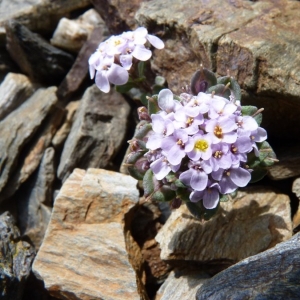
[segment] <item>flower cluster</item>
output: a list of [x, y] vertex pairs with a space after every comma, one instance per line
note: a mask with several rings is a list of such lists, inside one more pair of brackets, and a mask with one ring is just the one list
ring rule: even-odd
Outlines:
[[164, 181], [168, 174], [174, 173], [177, 177], [188, 189], [190, 193], [189, 198], [191, 202], [198, 202], [203, 199], [203, 206], [207, 209], [212, 209], [216, 207], [220, 198], [220, 194], [228, 194], [233, 192], [239, 187], [245, 187], [251, 179], [251, 171], [247, 165], [247, 154], [252, 152], [256, 155], [260, 155], [256, 142], [260, 143], [266, 140], [267, 134], [263, 128], [259, 127], [255, 119], [251, 116], [242, 115], [242, 108], [239, 101], [230, 100], [213, 94], [200, 92], [197, 96], [186, 93], [181, 94], [178, 101], [169, 89], [162, 89], [158, 95], [157, 101], [160, 111], [151, 115], [152, 123], [152, 129], [147, 135], [146, 149], [150, 149], [145, 156], [156, 179]]
[[123, 85], [128, 81], [129, 77], [128, 71], [129, 71], [133, 63], [134, 58], [140, 61], [148, 61], [152, 55], [151, 50], [147, 49], [145, 45], [148, 41], [153, 46], [158, 49], [164, 48], [164, 44], [158, 37], [148, 34], [147, 28], [140, 27], [133, 31], [125, 32], [117, 36], [113, 36], [101, 43], [96, 51], [89, 59], [89, 70], [91, 79], [95, 78], [95, 82], [100, 90], [107, 93], [110, 89], [110, 83], [117, 85]]

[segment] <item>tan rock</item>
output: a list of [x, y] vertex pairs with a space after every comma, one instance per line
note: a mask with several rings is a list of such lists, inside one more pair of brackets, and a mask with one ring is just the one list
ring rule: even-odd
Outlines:
[[51, 44], [57, 47], [73, 52], [78, 52], [88, 38], [91, 34], [94, 28], [100, 24], [104, 23], [100, 16], [94, 9], [90, 9], [77, 19], [75, 20], [70, 20], [66, 18], [63, 18], [60, 20], [51, 40], [50, 39]]
[[160, 244], [161, 250], [161, 258], [165, 260], [180, 260], [197, 261], [203, 263], [218, 261], [223, 263], [228, 262], [234, 263], [272, 247], [278, 243], [286, 240], [290, 238], [292, 234], [292, 226], [290, 214], [290, 201], [288, 196], [281, 194], [277, 194], [270, 189], [261, 187], [254, 186], [239, 192], [236, 198], [231, 201], [225, 203], [221, 203], [221, 207], [219, 211], [211, 220], [202, 222], [193, 218], [185, 206], [180, 207], [178, 210], [174, 211], [166, 223], [156, 237], [156, 239]]
[[4, 119], [7, 115], [15, 109], [31, 96], [34, 91], [34, 87], [27, 76], [21, 74], [9, 73], [1, 84], [0, 87], [0, 93], [1, 97], [0, 102], [0, 120]]
[[43, 280], [46, 287], [53, 296], [65, 299], [105, 299], [109, 300], [126, 299], [140, 299], [137, 289], [135, 272], [129, 262], [124, 239], [124, 217], [139, 200], [139, 195], [136, 185], [137, 181], [128, 176], [106, 170], [94, 169], [83, 170], [75, 169], [71, 176], [67, 179], [56, 198], [50, 223], [44, 240], [33, 266], [33, 271], [37, 277]]

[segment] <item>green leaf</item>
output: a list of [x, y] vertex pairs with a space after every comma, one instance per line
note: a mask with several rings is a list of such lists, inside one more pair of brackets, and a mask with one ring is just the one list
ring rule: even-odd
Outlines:
[[226, 194], [222, 195], [220, 195], [220, 202], [225, 202], [229, 201], [229, 196]]
[[[252, 116], [258, 111], [257, 107], [253, 106], [242, 106], [241, 109], [242, 115], [245, 116]], [[262, 113], [259, 113], [257, 114], [253, 117], [256, 121], [259, 126], [260, 126], [260, 125], [262, 121]]]
[[176, 195], [175, 191], [170, 188], [169, 186], [163, 185], [160, 189], [154, 192], [151, 196], [151, 200], [155, 201], [164, 202], [170, 201], [174, 199], [175, 199]]
[[228, 99], [229, 101], [230, 91], [224, 84], [217, 84], [217, 85], [210, 87], [207, 92], [210, 93], [215, 92], [215, 95], [223, 97]]
[[141, 166], [140, 168], [139, 166], [146, 162], [146, 160], [144, 156], [145, 152], [146, 151], [141, 151], [137, 152], [133, 152], [128, 155], [126, 160], [126, 164], [128, 164], [128, 167], [127, 167], [129, 174], [133, 177], [138, 180], [143, 180], [146, 170], [142, 170]]
[[145, 63], [144, 61], [140, 61], [138, 64], [138, 73], [140, 78], [143, 78], [144, 76], [145, 67]]
[[265, 169], [261, 168], [258, 168], [254, 169], [251, 173], [251, 178], [250, 183], [254, 183], [262, 179], [266, 175], [268, 171]]
[[164, 77], [160, 76], [156, 76], [155, 79], [155, 85], [162, 86], [164, 86], [166, 82], [166, 79]]
[[152, 128], [152, 124], [147, 121], [144, 120], [137, 124], [136, 129], [134, 136], [137, 139], [143, 139], [146, 135]]
[[259, 151], [259, 159], [261, 162], [260, 166], [268, 167], [272, 166], [277, 160], [276, 155], [274, 151], [270, 145], [267, 141], [265, 141], [261, 143], [257, 143], [257, 144]]
[[191, 82], [191, 90], [194, 95], [196, 95], [200, 92], [206, 92], [208, 88], [212, 86], [217, 84], [217, 79], [214, 73], [205, 68], [201, 68], [200, 70], [196, 71], [192, 77]]
[[134, 82], [127, 82], [126, 84], [122, 85], [116, 85], [115, 88], [117, 92], [122, 93], [126, 93], [134, 87], [136, 86]]
[[148, 107], [148, 103], [147, 94], [146, 93], [142, 93], [140, 97], [140, 100], [143, 105], [143, 106]]
[[148, 98], [148, 111], [149, 115], [157, 113], [160, 109], [158, 105], [157, 98], [158, 100], [158, 95], [153, 95], [153, 96]]
[[149, 169], [145, 174], [143, 179], [144, 195], [147, 197], [153, 193], [155, 189], [155, 185], [154, 180], [155, 178], [153, 173], [151, 169]]
[[237, 81], [232, 77], [228, 76], [223, 76], [225, 77], [220, 77], [217, 79], [217, 83], [219, 84], [223, 84], [226, 86], [229, 82], [229, 86], [228, 87], [232, 96], [233, 96], [235, 100], [241, 100], [241, 90], [239, 85]]
[[214, 216], [217, 211], [219, 207], [219, 203], [216, 208], [212, 209], [206, 209], [203, 205], [202, 201], [196, 202], [198, 203], [188, 202], [186, 203], [187, 207], [193, 216], [201, 220], [208, 220]]

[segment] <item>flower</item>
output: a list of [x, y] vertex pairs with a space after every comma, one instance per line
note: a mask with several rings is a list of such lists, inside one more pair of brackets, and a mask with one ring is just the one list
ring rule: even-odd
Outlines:
[[89, 69], [91, 80], [96, 76], [95, 82], [100, 90], [106, 93], [110, 90], [110, 83], [117, 85], [123, 85], [128, 81], [129, 77], [128, 71], [129, 71], [133, 63], [133, 58], [142, 61], [146, 61], [150, 59], [152, 55], [152, 51], [144, 47], [147, 41], [153, 46], [158, 49], [164, 48], [164, 43], [159, 38], [149, 34], [146, 28], [142, 27], [135, 29], [137, 30], [125, 32], [117, 36], [114, 35], [105, 41], [100, 43], [95, 53], [92, 54], [88, 62], [89, 64]]

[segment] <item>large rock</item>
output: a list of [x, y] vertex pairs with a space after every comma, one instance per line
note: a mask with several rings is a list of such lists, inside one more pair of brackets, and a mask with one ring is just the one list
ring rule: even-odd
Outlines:
[[17, 20], [22, 24], [28, 26], [28, 28], [34, 31], [42, 31], [47, 33], [52, 31], [55, 27], [61, 17], [65, 16], [69, 13], [75, 10], [90, 6], [90, 0], [54, 0], [56, 1], [48, 0], [2, 0], [0, 3], [0, 41], [3, 41], [5, 37], [5, 30], [4, 26], [7, 21], [11, 19]]
[[0, 254], [1, 252], [0, 261], [0, 298], [4, 300], [21, 300], [25, 283], [31, 271], [31, 266], [35, 253], [34, 249], [28, 242], [21, 240], [19, 231], [12, 216], [8, 211], [0, 215]]
[[18, 209], [18, 222], [20, 229], [22, 235], [29, 237], [34, 246], [38, 250], [42, 242], [50, 219], [53, 202], [53, 187], [55, 179], [55, 173], [54, 156], [55, 152], [53, 148], [50, 147], [45, 150], [40, 166], [31, 183], [27, 193], [22, 192], [22, 194], [18, 193], [18, 199], [17, 203]]
[[79, 168], [86, 169], [90, 167], [103, 168], [107, 167], [120, 148], [124, 141], [130, 108], [123, 96], [112, 89], [109, 94], [104, 94], [94, 85], [87, 89], [81, 101], [81, 104], [76, 113], [75, 121], [72, 126], [71, 131], [65, 143], [58, 169], [58, 177], [64, 181], [70, 175], [74, 168]]
[[0, 120], [4, 119], [5, 117], [20, 105], [33, 94], [34, 88], [32, 84], [26, 75], [10, 73], [9, 72], [0, 86], [0, 93], [1, 97], [0, 102]]
[[[10, 190], [15, 188], [11, 185], [7, 186], [9, 179], [15, 181], [11, 176], [13, 175], [17, 178], [23, 178], [25, 180], [37, 167], [45, 149], [49, 144], [55, 131], [53, 122], [49, 121], [49, 117], [54, 112], [57, 101], [55, 86], [47, 89], [39, 89], [28, 99], [8, 116], [0, 122], [0, 142], [1, 156], [0, 167], [1, 171], [0, 182], [0, 193], [5, 187]], [[45, 124], [44, 132], [40, 127]], [[38, 159], [36, 156], [37, 152], [39, 155]], [[36, 133], [46, 133], [40, 135]], [[19, 179], [16, 181], [20, 183]], [[4, 198], [0, 197], [2, 201]]]
[[12, 20], [7, 23], [6, 27], [7, 39], [7, 48], [11, 56], [23, 72], [29, 76], [34, 81], [49, 85], [58, 85], [71, 67], [74, 61], [74, 57], [68, 53], [51, 45], [48, 42], [38, 35], [32, 32], [28, 28], [17, 22]]
[[[180, 93], [182, 87], [189, 83], [191, 76], [199, 67], [200, 63], [223, 76], [228, 72], [236, 78], [245, 92], [244, 103], [250, 104], [265, 108], [263, 125], [268, 128], [269, 135], [278, 138], [300, 139], [298, 132], [300, 108], [298, 104], [300, 92], [300, 46], [298, 42], [300, 37], [298, 12], [300, 8], [300, 2], [284, 0], [274, 4], [274, 1], [246, 1], [239, 0], [221, 3], [217, 0], [207, 1], [190, 0], [188, 5], [180, 0], [155, 0], [143, 2], [135, 17], [140, 24], [150, 27], [158, 33], [162, 34], [165, 42], [165, 51], [157, 51], [154, 57], [153, 68], [167, 79], [169, 87], [175, 92]], [[288, 116], [289, 122], [281, 122]]]
[[254, 256], [248, 258], [218, 274], [205, 282], [200, 288], [197, 293], [196, 300], [214, 300], [229, 299], [233, 300], [248, 299], [274, 299], [278, 300], [289, 299], [299, 299], [300, 291], [299, 279], [300, 273], [300, 263], [299, 259], [300, 253], [300, 234], [297, 234], [287, 241], [279, 244], [275, 247], [269, 250]]
[[[137, 289], [135, 272], [129, 262], [124, 237], [124, 226], [129, 228], [131, 224], [126, 224], [127, 216], [139, 200], [139, 193], [136, 187], [137, 181], [126, 175], [98, 169], [88, 169], [87, 171], [76, 169], [66, 181], [56, 198], [50, 223], [43, 243], [34, 262], [33, 271], [36, 276], [44, 281], [46, 287], [53, 296], [63, 299], [105, 299], [109, 300], [126, 299], [140, 299]], [[137, 260], [133, 256], [131, 260]]]
[[176, 211], [174, 211], [156, 237], [156, 240], [160, 243], [161, 251], [161, 259], [169, 261], [196, 261], [199, 263], [215, 263], [216, 261], [222, 264], [235, 263], [249, 256], [254, 255], [290, 238], [292, 234], [292, 225], [290, 213], [290, 200], [288, 196], [281, 194], [277, 194], [266, 188], [252, 187], [238, 193], [237, 197], [230, 201], [222, 203], [219, 212], [213, 218], [208, 221], [201, 222], [190, 215], [185, 205]]

